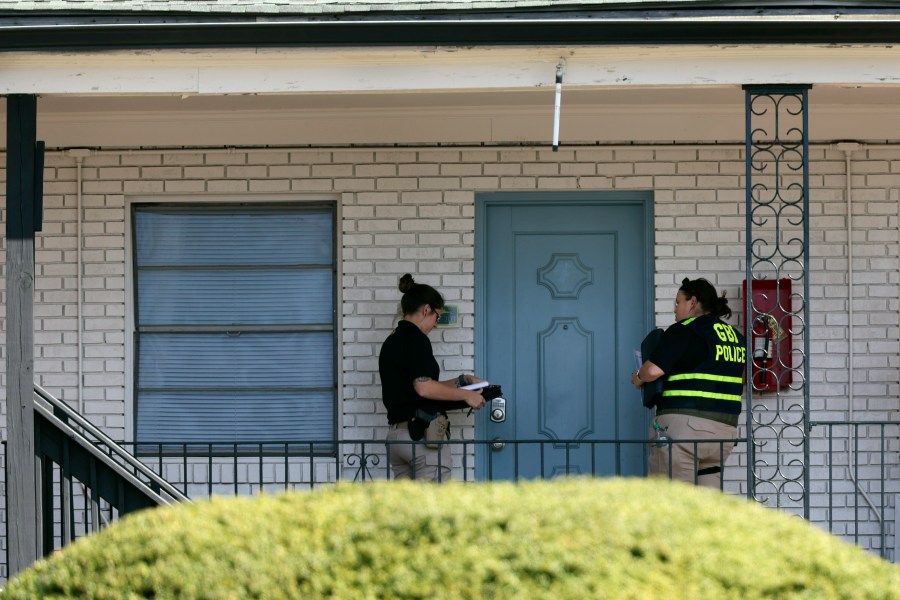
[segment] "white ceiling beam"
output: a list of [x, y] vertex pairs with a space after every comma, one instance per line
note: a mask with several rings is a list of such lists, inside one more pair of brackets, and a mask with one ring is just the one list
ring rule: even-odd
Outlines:
[[615, 47], [594, 46], [561, 48], [523, 47], [354, 49], [142, 50], [71, 53], [13, 52], [0, 54], [0, 94], [24, 93], [50, 95], [135, 95], [152, 94], [185, 95], [407, 92], [453, 90], [510, 90], [554, 87], [557, 63], [565, 61], [564, 89], [627, 88], [671, 86], [708, 86], [762, 83], [800, 83], [844, 85], [891, 85], [900, 82], [900, 49], [882, 46], [705, 46]]

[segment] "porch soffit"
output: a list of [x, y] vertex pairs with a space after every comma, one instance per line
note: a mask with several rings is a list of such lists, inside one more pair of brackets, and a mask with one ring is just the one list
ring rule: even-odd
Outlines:
[[403, 48], [300, 48], [173, 50], [126, 50], [95, 52], [26, 52], [0, 53], [0, 94], [81, 95], [131, 95], [154, 94], [183, 95], [344, 93], [530, 90], [554, 87], [557, 64], [564, 65], [564, 89], [632, 89], [675, 86], [739, 86], [745, 84], [802, 83], [843, 86], [888, 86], [900, 83], [900, 65], [895, 47], [874, 45], [838, 46], [780, 46], [699, 45], [685, 46]]
[[[276, 146], [291, 147], [345, 145], [505, 145], [546, 145], [552, 134], [553, 89], [524, 90], [410, 93], [190, 96], [47, 96], [38, 99], [38, 134], [52, 148], [91, 147], [95, 148]], [[564, 90], [560, 134], [562, 145], [637, 143], [741, 143], [744, 133], [744, 94], [739, 86]], [[895, 102], [896, 88], [817, 86], [811, 91], [812, 141], [820, 142], [852, 139], [873, 142], [900, 140], [900, 106]], [[4, 101], [0, 98], [0, 147], [2, 142]]]

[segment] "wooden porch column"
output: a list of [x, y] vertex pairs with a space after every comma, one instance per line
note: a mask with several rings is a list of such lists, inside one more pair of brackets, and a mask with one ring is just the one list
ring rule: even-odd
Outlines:
[[7, 353], [6, 388], [7, 412], [7, 519], [9, 576], [14, 575], [31, 565], [38, 558], [36, 509], [33, 391], [34, 379], [34, 344], [33, 311], [34, 292], [35, 190], [36, 96], [15, 94], [7, 97], [7, 199], [6, 310]]

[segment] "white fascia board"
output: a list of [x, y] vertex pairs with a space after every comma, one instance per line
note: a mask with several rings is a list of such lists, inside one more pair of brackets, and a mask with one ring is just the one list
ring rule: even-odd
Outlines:
[[0, 54], [0, 93], [99, 95], [167, 94], [176, 95], [333, 93], [462, 90], [514, 90], [555, 86], [556, 64], [564, 62], [564, 86], [571, 88], [634, 87], [800, 83], [848, 85], [888, 85], [900, 82], [900, 49], [884, 46], [740, 46], [576, 47], [560, 48], [522, 47], [348, 49], [146, 50], [72, 53], [16, 52]]

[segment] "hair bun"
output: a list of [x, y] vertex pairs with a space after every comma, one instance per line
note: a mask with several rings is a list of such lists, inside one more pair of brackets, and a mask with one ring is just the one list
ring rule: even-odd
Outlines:
[[407, 273], [400, 278], [399, 285], [399, 289], [401, 293], [406, 293], [411, 290], [414, 285], [415, 285], [415, 281], [411, 274]]

